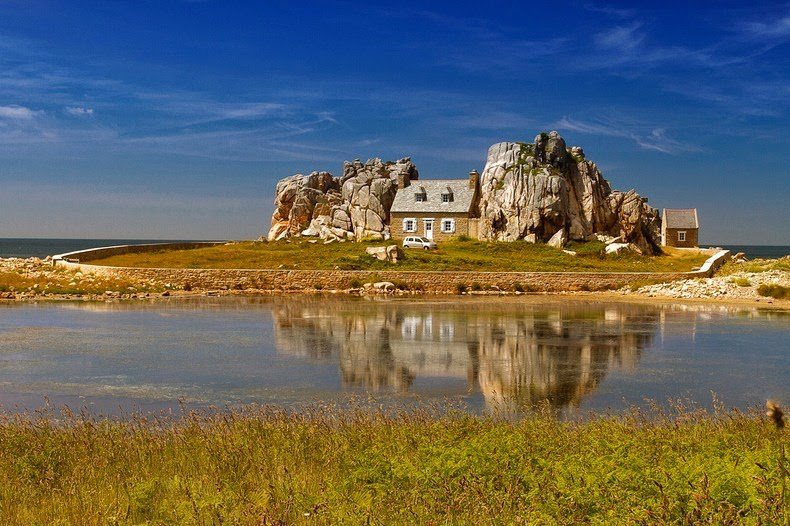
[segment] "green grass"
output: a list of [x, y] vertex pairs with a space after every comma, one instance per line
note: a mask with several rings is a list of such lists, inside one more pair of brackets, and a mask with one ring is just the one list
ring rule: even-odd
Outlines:
[[744, 277], [740, 277], [733, 280], [734, 284], [740, 287], [749, 287], [752, 285], [751, 284], [750, 280]]
[[468, 241], [441, 242], [439, 250], [431, 251], [407, 249], [403, 260], [397, 266], [377, 260], [365, 253], [365, 246], [382, 246], [386, 242], [368, 243], [311, 243], [304, 238], [290, 242], [245, 242], [197, 249], [121, 255], [90, 262], [94, 264], [119, 266], [179, 268], [268, 268], [368, 270], [505, 271], [594, 271], [637, 272], [688, 271], [701, 265], [706, 259], [706, 255], [678, 251], [665, 256], [652, 257], [633, 255], [602, 256], [603, 244], [596, 242], [572, 244], [568, 248], [577, 252], [577, 257], [541, 244], [531, 244], [521, 241], [507, 243]]
[[53, 524], [110, 525], [312, 524], [783, 524], [780, 448], [787, 435], [760, 418], [737, 413], [719, 414], [685, 413], [671, 415], [632, 413], [623, 417], [597, 417], [585, 423], [561, 423], [544, 413], [516, 423], [422, 409], [411, 413], [393, 414], [364, 410], [321, 408], [290, 415], [273, 409], [260, 408], [188, 416], [179, 421], [139, 418], [127, 421], [93, 420], [81, 416], [49, 417], [6, 417], [0, 421], [0, 516], [4, 525]]

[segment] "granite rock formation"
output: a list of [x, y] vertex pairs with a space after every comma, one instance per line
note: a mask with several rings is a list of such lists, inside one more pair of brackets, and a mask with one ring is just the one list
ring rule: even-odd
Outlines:
[[359, 160], [344, 163], [342, 177], [333, 177], [329, 172], [314, 172], [308, 176], [298, 174], [281, 180], [276, 187], [275, 211], [272, 218], [272, 225], [268, 235], [268, 240], [277, 240], [286, 237], [301, 235], [318, 236], [328, 241], [346, 239], [360, 240], [365, 239], [389, 240], [389, 213], [398, 185], [398, 178], [418, 179], [419, 175], [417, 168], [409, 158], [386, 162], [376, 158], [363, 163]]
[[502, 142], [489, 148], [486, 166], [481, 176], [480, 235], [481, 239], [510, 241], [520, 239], [549, 242], [555, 245], [564, 244], [565, 240], [583, 240], [594, 239], [596, 234], [622, 237], [625, 242], [632, 243], [644, 253], [653, 254], [660, 252], [660, 219], [657, 211], [632, 190], [625, 192], [613, 191], [595, 164], [585, 159], [583, 150], [577, 146], [567, 148], [565, 142], [557, 132], [539, 134], [533, 143]]
[[288, 236], [299, 235], [302, 231], [310, 226], [313, 217], [329, 214], [333, 206], [341, 203], [340, 184], [329, 172], [314, 172], [307, 176], [299, 174], [288, 177], [279, 181], [276, 187], [275, 211], [272, 217], [271, 228], [268, 235], [269, 240], [278, 240]]
[[[489, 150], [485, 168], [480, 179], [480, 209], [479, 238], [485, 240], [544, 242], [561, 249], [569, 240], [588, 240], [606, 238], [629, 244], [644, 254], [660, 254], [660, 218], [658, 212], [633, 190], [627, 192], [613, 191], [595, 164], [585, 158], [583, 149], [575, 145], [570, 148], [556, 131], [538, 134], [533, 143], [504, 142], [493, 145]], [[389, 240], [390, 209], [401, 179], [418, 180], [418, 169], [409, 158], [386, 162], [376, 158], [363, 163], [359, 160], [344, 163], [342, 177], [333, 177], [329, 172], [314, 172], [307, 176], [299, 174], [281, 180], [277, 185], [274, 214], [268, 240], [276, 240], [292, 236], [317, 236], [328, 242], [343, 240]]]

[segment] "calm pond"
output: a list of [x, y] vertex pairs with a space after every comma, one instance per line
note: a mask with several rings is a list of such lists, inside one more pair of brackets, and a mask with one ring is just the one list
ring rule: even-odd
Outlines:
[[563, 300], [531, 297], [508, 298], [384, 299], [316, 297], [266, 297], [262, 298], [218, 298], [122, 303], [46, 302], [31, 304], [0, 304], [0, 404], [6, 412], [62, 404], [107, 414], [175, 408], [181, 403], [194, 407], [254, 402], [293, 407], [318, 401], [344, 401], [351, 394], [372, 395], [383, 402], [456, 401], [476, 412], [517, 412], [522, 408], [546, 399], [563, 416], [583, 415], [590, 410], [618, 410], [653, 399], [687, 398], [710, 407], [712, 390], [727, 407], [747, 408], [763, 404], [768, 397], [790, 402], [790, 312], [716, 306]]

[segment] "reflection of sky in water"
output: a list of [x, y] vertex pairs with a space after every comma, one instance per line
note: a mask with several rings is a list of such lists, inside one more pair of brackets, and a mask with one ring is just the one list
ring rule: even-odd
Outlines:
[[371, 393], [388, 400], [460, 398], [477, 410], [511, 411], [545, 400], [564, 412], [590, 409], [623, 408], [625, 401], [638, 404], [644, 398], [688, 397], [707, 404], [714, 390], [726, 404], [743, 407], [760, 404], [769, 396], [787, 400], [786, 382], [790, 371], [790, 314], [736, 308], [519, 299], [377, 300], [338, 298], [286, 297], [258, 299], [242, 298], [178, 301], [151, 304], [87, 303], [16, 304], [0, 306], [0, 402], [6, 407], [40, 405], [45, 395], [55, 403], [91, 403], [104, 412], [122, 406], [148, 408], [171, 406], [179, 398], [195, 405], [253, 402], [291, 404], [344, 398], [349, 393]]

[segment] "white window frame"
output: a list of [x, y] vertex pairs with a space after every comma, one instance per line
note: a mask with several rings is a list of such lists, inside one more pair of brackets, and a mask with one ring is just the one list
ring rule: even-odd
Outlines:
[[686, 231], [678, 231], [677, 234], [677, 240], [680, 242], [684, 242], [687, 240], [686, 237]]
[[453, 194], [451, 193], [442, 193], [441, 196], [441, 201], [444, 205], [453, 201]]
[[416, 192], [418, 193], [415, 193], [415, 202], [427, 202], [427, 193], [420, 192]]
[[[451, 234], [456, 232], [456, 223], [454, 218], [442, 218], [440, 224], [440, 229], [441, 233]], [[445, 229], [445, 222], [450, 222], [450, 229]]]
[[[417, 219], [415, 218], [404, 218], [403, 221], [403, 231], [409, 233], [416, 233], [417, 231]], [[407, 226], [411, 221], [412, 227], [410, 230], [408, 226]]]

